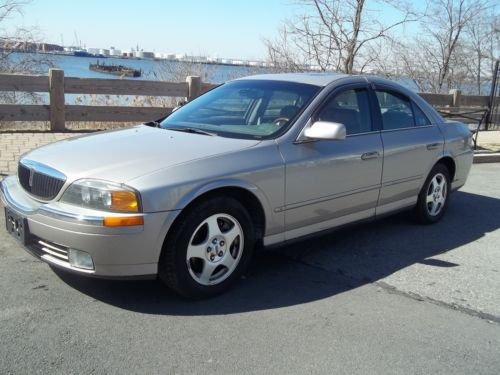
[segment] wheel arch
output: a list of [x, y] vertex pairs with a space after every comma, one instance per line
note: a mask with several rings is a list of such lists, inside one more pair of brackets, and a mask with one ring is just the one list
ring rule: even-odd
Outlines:
[[166, 234], [165, 239], [167, 238], [170, 231], [180, 219], [182, 221], [183, 214], [198, 203], [213, 197], [230, 197], [240, 202], [247, 210], [254, 224], [255, 230], [255, 237], [259, 243], [264, 236], [266, 225], [266, 209], [269, 209], [267, 200], [261, 191], [256, 186], [244, 181], [231, 180], [233, 181], [225, 181], [213, 182], [198, 188], [185, 195], [177, 204], [181, 211], [174, 220]]
[[434, 166], [438, 164], [443, 164], [448, 170], [450, 174], [450, 184], [454, 180], [456, 172], [456, 164], [454, 160], [451, 156], [447, 155], [445, 155], [438, 159], [434, 165]]

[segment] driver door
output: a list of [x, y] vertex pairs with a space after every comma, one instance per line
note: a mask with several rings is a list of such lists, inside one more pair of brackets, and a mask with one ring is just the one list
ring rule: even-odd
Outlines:
[[380, 132], [373, 125], [369, 90], [363, 83], [358, 85], [344, 86], [334, 91], [313, 117], [312, 121], [327, 121], [345, 124], [347, 135], [345, 140], [314, 140], [298, 143], [280, 145], [286, 166], [285, 207], [285, 239], [287, 240], [330, 228], [350, 222], [374, 216], [381, 185], [383, 157], [383, 147]]

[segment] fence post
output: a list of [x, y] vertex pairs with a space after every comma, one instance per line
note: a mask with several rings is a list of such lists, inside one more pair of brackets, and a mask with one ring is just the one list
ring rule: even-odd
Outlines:
[[200, 96], [201, 92], [201, 77], [197, 76], [189, 76], [185, 79], [188, 84], [188, 91], [187, 100], [188, 102], [194, 99], [199, 96]]
[[455, 89], [451, 89], [449, 92], [449, 94], [453, 96], [452, 101], [452, 107], [460, 107], [461, 105], [461, 90]]
[[53, 132], [65, 132], [65, 106], [64, 83], [64, 70], [56, 69], [49, 69], [49, 83], [50, 117], [50, 130]]

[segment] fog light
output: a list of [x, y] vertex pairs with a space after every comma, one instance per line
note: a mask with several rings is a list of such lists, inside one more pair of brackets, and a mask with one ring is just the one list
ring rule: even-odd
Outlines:
[[74, 249], [69, 249], [69, 260], [70, 264], [74, 267], [79, 268], [90, 270], [94, 270], [94, 266], [93, 261], [91, 255], [83, 251], [78, 250]]

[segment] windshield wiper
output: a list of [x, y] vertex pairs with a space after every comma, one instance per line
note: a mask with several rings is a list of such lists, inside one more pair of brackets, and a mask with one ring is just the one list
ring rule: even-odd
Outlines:
[[185, 127], [181, 128], [166, 128], [164, 129], [175, 131], [190, 133], [197, 134], [212, 136], [216, 136], [218, 134], [195, 128]]

